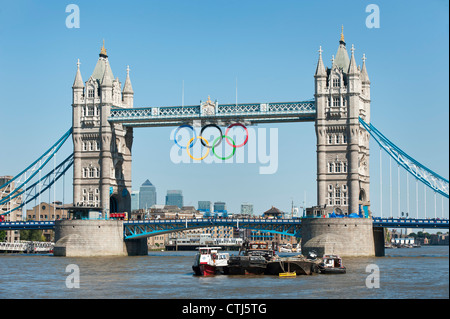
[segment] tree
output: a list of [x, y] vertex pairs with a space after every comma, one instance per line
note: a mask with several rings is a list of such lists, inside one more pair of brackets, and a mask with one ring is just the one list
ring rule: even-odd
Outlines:
[[21, 240], [30, 241], [45, 241], [45, 237], [43, 235], [42, 230], [21, 230], [20, 232], [20, 236]]

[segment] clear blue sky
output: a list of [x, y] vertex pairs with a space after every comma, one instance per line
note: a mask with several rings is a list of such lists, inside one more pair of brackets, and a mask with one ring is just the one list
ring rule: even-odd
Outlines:
[[[330, 66], [331, 56], [336, 54], [342, 23], [348, 48], [354, 43], [358, 64], [364, 52], [372, 88], [371, 120], [374, 125], [411, 156], [445, 177], [449, 177], [449, 32], [448, 1], [199, 1], [8, 1], [0, 0], [0, 175], [15, 175], [28, 165], [60, 137], [71, 125], [71, 88], [75, 75], [77, 58], [81, 61], [81, 69], [84, 82], [92, 74], [104, 38], [114, 76], [124, 83], [127, 64], [131, 69], [131, 80], [135, 94], [134, 107], [181, 105], [182, 80], [185, 84], [185, 104], [197, 104], [209, 95], [221, 103], [235, 103], [235, 79], [238, 78], [239, 103], [254, 102], [299, 101], [314, 98], [314, 73], [318, 56], [317, 49], [322, 46], [325, 65]], [[242, 202], [254, 203], [255, 213], [261, 213], [273, 206], [289, 212], [291, 204], [301, 205], [306, 192], [308, 206], [316, 203], [316, 143], [313, 123], [260, 125], [279, 129], [279, 168], [275, 175], [262, 175], [258, 173], [259, 164], [209, 165], [174, 165], [168, 155], [173, 143], [169, 141], [170, 128], [135, 128], [133, 151], [133, 189], [137, 189], [147, 178], [157, 187], [158, 202], [163, 203], [167, 189], [183, 189], [186, 205], [197, 205], [198, 200], [225, 201], [231, 213], [238, 211]], [[379, 211], [379, 150], [377, 144], [371, 143], [372, 210]], [[66, 29], [66, 7], [71, 2], [80, 7], [80, 29]], [[366, 28], [366, 5], [376, 3], [380, 9], [380, 29]], [[434, 201], [430, 192], [427, 204], [434, 215]], [[411, 206], [415, 208], [415, 189], [411, 189]], [[72, 146], [70, 142], [63, 151], [69, 154]], [[383, 167], [387, 168], [388, 158], [384, 157]], [[72, 196], [70, 189], [66, 194], [66, 200]], [[383, 173], [384, 186], [389, 180]], [[385, 203], [389, 193], [382, 193]], [[438, 200], [438, 216], [442, 205]], [[448, 200], [444, 205], [448, 215]], [[402, 189], [402, 206], [405, 197]]]

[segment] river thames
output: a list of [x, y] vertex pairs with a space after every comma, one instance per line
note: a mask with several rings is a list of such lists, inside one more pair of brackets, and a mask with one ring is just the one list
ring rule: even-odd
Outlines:
[[[343, 258], [348, 273], [339, 275], [324, 275], [298, 276], [294, 278], [280, 278], [276, 276], [229, 276], [199, 277], [193, 276], [192, 265], [195, 252], [149, 252], [148, 256], [127, 257], [89, 258], [64, 258], [45, 255], [7, 254], [0, 255], [0, 262], [3, 270], [0, 279], [0, 299], [183, 299], [421, 299], [449, 299], [449, 246], [427, 246], [419, 248], [386, 249], [386, 257], [373, 257]], [[74, 266], [79, 270], [79, 288], [68, 288], [67, 281]], [[373, 274], [374, 264], [379, 270], [379, 287], [368, 288], [366, 282], [376, 282], [367, 278]]]

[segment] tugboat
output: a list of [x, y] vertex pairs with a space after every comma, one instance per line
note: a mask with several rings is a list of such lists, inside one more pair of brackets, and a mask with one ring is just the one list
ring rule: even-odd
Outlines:
[[196, 254], [192, 268], [196, 276], [210, 276], [218, 274], [228, 274], [228, 267], [229, 253], [217, 253], [222, 247], [200, 247], [198, 253]]
[[268, 243], [264, 242], [249, 242], [245, 241], [243, 245], [244, 251], [243, 255], [241, 255], [241, 249], [238, 256], [231, 256], [228, 262], [228, 270], [230, 275], [260, 275], [266, 272], [267, 265], [269, 261], [273, 260], [276, 256], [273, 250], [269, 248]]
[[319, 264], [319, 269], [321, 274], [345, 274], [346, 272], [346, 267], [343, 266], [342, 260], [339, 256], [335, 255], [324, 255], [323, 258], [323, 262]]

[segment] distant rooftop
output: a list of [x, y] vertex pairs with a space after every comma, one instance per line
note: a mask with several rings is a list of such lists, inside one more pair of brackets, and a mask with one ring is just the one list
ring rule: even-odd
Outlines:
[[153, 185], [148, 179], [140, 186], [153, 186]]

